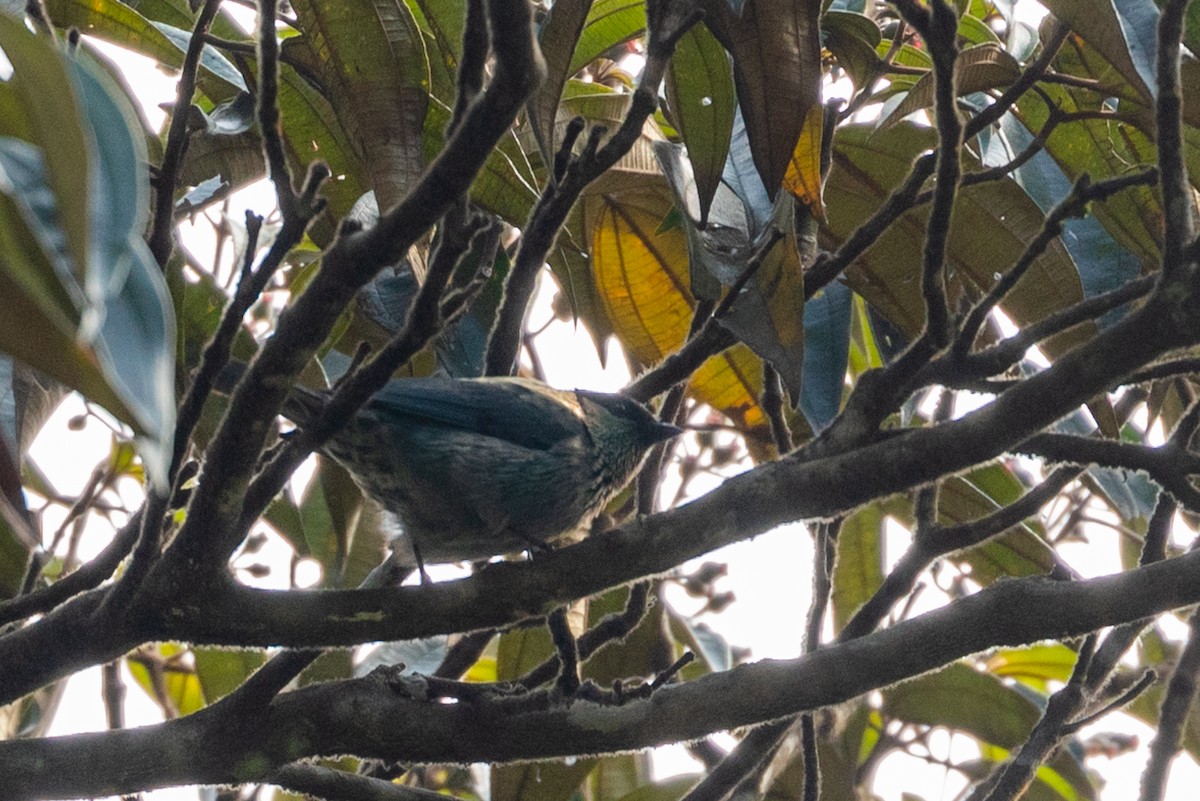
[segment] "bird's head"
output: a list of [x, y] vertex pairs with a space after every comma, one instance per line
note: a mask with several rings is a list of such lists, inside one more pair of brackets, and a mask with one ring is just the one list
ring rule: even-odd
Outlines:
[[660, 422], [646, 408], [626, 396], [582, 391], [576, 391], [585, 426], [598, 456], [605, 464], [611, 484], [623, 486], [640, 465], [648, 450], [655, 444], [672, 438], [683, 432], [678, 427]]

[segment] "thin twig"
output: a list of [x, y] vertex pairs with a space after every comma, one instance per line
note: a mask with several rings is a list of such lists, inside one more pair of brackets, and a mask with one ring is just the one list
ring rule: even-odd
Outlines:
[[1016, 285], [1050, 244], [1061, 235], [1067, 219], [1082, 216], [1091, 202], [1104, 199], [1129, 187], [1142, 185], [1153, 181], [1155, 173], [1152, 168], [1141, 172], [1093, 183], [1086, 173], [1079, 177], [1068, 195], [1050, 211], [1037, 234], [1013, 265], [993, 286], [985, 296], [973, 307], [962, 325], [954, 346], [960, 357], [969, 351], [988, 316], [992, 311]]
[[1158, 25], [1157, 74], [1157, 92], [1155, 104], [1155, 125], [1160, 187], [1163, 199], [1164, 221], [1162, 268], [1164, 281], [1179, 277], [1184, 266], [1183, 249], [1195, 236], [1195, 201], [1189, 180], [1183, 140], [1183, 101], [1180, 77], [1181, 41], [1188, 0], [1168, 0], [1163, 6]]
[[189, 112], [196, 89], [197, 76], [204, 45], [204, 35], [208, 30], [218, 10], [221, 0], [206, 0], [197, 17], [182, 65], [177, 86], [177, 92], [156, 185], [152, 223], [148, 244], [157, 263], [165, 269], [173, 248], [174, 220], [173, 216], [174, 192], [182, 167], [187, 144]]
[[1150, 754], [1147, 765], [1143, 773], [1139, 801], [1160, 801], [1164, 798], [1170, 765], [1180, 750], [1184, 731], [1196, 694], [1198, 677], [1200, 673], [1200, 611], [1196, 611], [1190, 619], [1188, 641], [1172, 674], [1159, 713], [1158, 726], [1150, 746]]

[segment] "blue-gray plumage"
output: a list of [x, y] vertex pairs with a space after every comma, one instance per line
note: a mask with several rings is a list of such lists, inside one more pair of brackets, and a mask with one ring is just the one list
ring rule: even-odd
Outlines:
[[[537, 381], [515, 378], [456, 379], [421, 378], [393, 380], [372, 398], [321, 450], [344, 466], [364, 491], [397, 517], [416, 552], [417, 563], [474, 560], [528, 548], [583, 527], [630, 481], [652, 445], [681, 433], [678, 428], [658, 422], [643, 406], [622, 395], [553, 389]], [[302, 428], [323, 405], [323, 393], [298, 386], [285, 405], [283, 414]]]

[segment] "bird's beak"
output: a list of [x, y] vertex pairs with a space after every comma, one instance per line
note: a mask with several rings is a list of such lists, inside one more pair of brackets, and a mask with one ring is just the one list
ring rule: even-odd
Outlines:
[[655, 427], [653, 435], [654, 441], [663, 441], [671, 439], [683, 433], [684, 430], [676, 426], [659, 422]]

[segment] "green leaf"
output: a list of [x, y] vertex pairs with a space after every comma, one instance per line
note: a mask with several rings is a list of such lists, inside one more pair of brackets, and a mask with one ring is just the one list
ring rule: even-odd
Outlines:
[[[196, 16], [194, 9], [200, 5], [190, 0], [136, 0], [136, 2], [122, 3], [136, 8], [137, 12], [152, 21], [165, 23], [177, 29], [190, 30], [194, 27]], [[211, 32], [220, 37], [236, 41], [251, 41], [242, 28], [232, 21], [223, 8], [214, 19], [210, 28]]]
[[556, 280], [567, 300], [574, 318], [583, 323], [592, 340], [599, 358], [603, 364], [607, 351], [606, 339], [614, 333], [597, 291], [592, 275], [589, 248], [589, 239], [584, 230], [581, 204], [577, 204], [568, 217], [547, 260]]
[[831, 601], [835, 633], [840, 632], [858, 609], [870, 599], [882, 584], [884, 576], [883, 565], [884, 511], [879, 504], [873, 503], [854, 511], [843, 523], [837, 539], [837, 557], [832, 578]]
[[[747, 283], [721, 323], [777, 370], [793, 397], [800, 397], [804, 359], [804, 289], [799, 240], [794, 219], [795, 201], [790, 193], [782, 193], [775, 198], [771, 228], [785, 233], [767, 255], [755, 274]], [[743, 205], [727, 187], [720, 186], [707, 229], [701, 230], [696, 220], [696, 194], [689, 163], [684, 162], [680, 147], [667, 142], [655, 142], [655, 151], [675, 198], [675, 209], [686, 208], [688, 214], [679, 216], [686, 237], [692, 294], [714, 301], [720, 294], [722, 285], [730, 286], [738, 280], [749, 254], [760, 248], [769, 234], [766, 230], [753, 239]], [[661, 224], [655, 233], [661, 235], [673, 229]]]
[[97, 148], [97, 158], [92, 174], [89, 208], [92, 221], [85, 290], [89, 303], [78, 335], [85, 342], [91, 341], [107, 378], [134, 416], [133, 426], [141, 435], [141, 454], [153, 478], [165, 481], [175, 420], [174, 375], [174, 316], [162, 274], [141, 237], [147, 225], [149, 179], [140, 125], [123, 94], [109, 85], [107, 75], [79, 60], [71, 64]]
[[646, 20], [644, 0], [594, 0], [567, 71], [567, 75], [574, 75], [591, 62], [613, 48], [640, 35], [645, 30]]
[[[662, 191], [662, 174], [653, 146], [665, 138], [652, 117], [644, 123], [641, 135], [636, 139], [628, 152], [610, 169], [590, 184], [585, 191], [585, 195], [622, 194], [643, 189]], [[624, 119], [631, 101], [631, 95], [625, 93], [595, 92], [574, 95], [568, 89], [568, 95], [562, 102], [556, 133], [556, 139], [572, 117], [581, 116], [591, 125], [606, 126], [610, 131], [616, 130]]]
[[[430, 52], [429, 58], [432, 71], [435, 61], [439, 63], [445, 81], [451, 88], [455, 85], [457, 70], [461, 54], [465, 24], [465, 5], [459, 0], [407, 0], [408, 5], [419, 25], [428, 32], [436, 48]], [[439, 97], [445, 102], [451, 102], [453, 97]]]
[[862, 88], [875, 74], [882, 61], [876, 51], [881, 39], [880, 31], [875, 21], [861, 14], [831, 10], [823, 15], [821, 21], [825, 45], [837, 59], [839, 64], [849, 75], [857, 88]]
[[71, 333], [78, 324], [83, 300], [66, 236], [60, 225], [61, 213], [57, 199], [49, 185], [41, 150], [28, 142], [4, 137], [0, 142], [0, 210], [0, 252], [7, 258], [3, 279], [13, 283], [22, 297], [57, 327]]
[[1017, 679], [1042, 692], [1047, 693], [1050, 681], [1067, 682], [1077, 661], [1077, 653], [1060, 642], [1015, 649], [1001, 649], [989, 655], [986, 661], [986, 667], [989, 672], [998, 676]]
[[677, 44], [666, 80], [666, 90], [672, 122], [682, 136], [693, 171], [698, 197], [701, 226], [707, 221], [710, 206], [722, 176], [733, 126], [736, 100], [730, 63], [725, 50], [704, 25], [694, 25]]
[[[1144, 634], [1138, 645], [1138, 663], [1143, 666], [1176, 664], [1180, 656], [1181, 646], [1164, 639], [1160, 629], [1154, 628]], [[1167, 683], [1161, 680], [1154, 683], [1125, 707], [1124, 711], [1153, 728], [1159, 727], [1162, 704], [1166, 697]], [[1181, 746], [1193, 759], [1200, 760], [1200, 714], [1188, 714], [1183, 728]], [[1125, 676], [1126, 681], [1132, 681], [1131, 677]]]
[[[611, 643], [596, 653], [584, 664], [583, 675], [601, 686], [610, 686], [614, 680], [627, 679], [631, 676], [650, 676], [663, 666], [655, 659], [664, 645], [664, 620], [666, 604], [656, 597], [652, 597], [646, 612], [632, 631], [618, 642]], [[629, 588], [617, 588], [587, 601], [587, 624], [589, 628], [596, 626], [607, 614], [619, 614], [624, 610], [629, 596]]]
[[[1082, 119], [1057, 127], [1045, 144], [1045, 150], [1068, 178], [1074, 180], [1083, 174], [1098, 175], [1121, 174], [1133, 165], [1154, 163], [1156, 156], [1154, 145], [1144, 128], [1124, 117], [1119, 119]], [[1154, 187], [1132, 187], [1088, 206], [1096, 219], [1121, 247], [1133, 254], [1144, 270], [1156, 265], [1160, 254], [1158, 241], [1163, 213]], [[1047, 83], [1042, 89], [1058, 109], [1065, 114], [1096, 110], [1096, 101], [1092, 94]], [[1048, 108], [1040, 95], [1032, 94], [1017, 103], [1017, 117], [1035, 135], [1048, 121]], [[1076, 51], [1070, 50], [1060, 54], [1060, 68], [1068, 68], [1072, 74], [1093, 77], [1075, 57]], [[1132, 104], [1122, 101], [1122, 106], [1127, 110]]]
[[1000, 39], [988, 24], [978, 17], [971, 14], [962, 14], [959, 19], [957, 34], [969, 45], [977, 45], [987, 43], [1000, 44]]
[[[536, 179], [520, 144], [513, 135], [505, 135], [489, 155], [473, 184], [470, 193], [473, 201], [515, 226], [524, 225], [537, 198]], [[450, 119], [450, 111], [435, 101], [430, 104], [424, 130], [424, 153], [426, 160], [432, 160], [444, 144], [444, 130]]]
[[[202, 50], [200, 63], [203, 71], [210, 73], [238, 92], [245, 92], [248, 88], [240, 72], [228, 59], [211, 45], [206, 44]], [[183, 55], [187, 53], [192, 35], [192, 31], [179, 28], [160, 22], [152, 22], [153, 27], [160, 31]], [[223, 92], [220, 96], [210, 96], [216, 103], [227, 99]]]
[[306, 47], [318, 65], [325, 95], [329, 98], [350, 141], [356, 143], [381, 209], [388, 209], [395, 205], [423, 171], [422, 136], [430, 85], [430, 73], [423, 38], [408, 7], [393, 0], [297, 0], [293, 4], [304, 37], [294, 47]]
[[328, 459], [322, 459], [312, 480], [307, 486], [299, 506], [299, 520], [304, 543], [303, 551], [321, 564], [325, 586], [334, 587], [341, 586], [341, 577], [351, 545], [351, 538], [355, 531], [362, 502], [362, 495], [343, 467]]
[[[864, 749], [865, 739], [876, 731], [869, 726], [875, 714], [867, 703], [860, 701], [852, 707], [838, 711], [839, 720], [844, 721], [826, 736], [818, 737], [818, 757], [821, 779], [821, 800], [840, 801], [864, 797], [859, 788], [861, 782], [858, 771]], [[804, 797], [804, 755], [795, 739], [788, 743], [795, 753], [771, 784], [762, 801], [793, 801]], [[817, 712], [819, 722], [822, 713]], [[818, 730], [823, 726], [818, 722]]]
[[175, 643], [164, 643], [147, 648], [147, 658], [155, 663], [155, 669], [160, 671], [161, 683], [152, 678], [150, 670], [136, 658], [126, 658], [126, 664], [137, 685], [153, 700], [170, 707], [166, 712], [173, 717], [183, 717], [204, 708], [206, 702], [197, 673], [188, 666], [184, 658], [187, 648]]
[[[1131, 90], [1142, 105], [1149, 107], [1156, 92], [1156, 65], [1158, 10], [1152, 0], [1132, 0], [1128, 2], [1092, 2], [1088, 0], [1049, 0], [1044, 5], [1058, 19], [1069, 25], [1072, 31], [1098, 52], [1122, 78], [1124, 86]], [[1182, 59], [1180, 85], [1184, 87], [1200, 85], [1200, 62], [1193, 53], [1184, 52]], [[1194, 92], [1184, 92], [1183, 118], [1189, 125], [1200, 126], [1200, 100]], [[1189, 22], [1195, 19], [1194, 10]]]
[[610, 755], [600, 760], [594, 770], [588, 775], [586, 786], [588, 797], [597, 801], [615, 801], [639, 790], [652, 774], [651, 758], [650, 753], [642, 753]]
[[200, 683], [206, 704], [212, 704], [235, 690], [253, 673], [267, 661], [266, 652], [255, 650], [233, 650], [197, 647], [193, 649], [193, 655], [197, 677]]
[[1012, 748], [1023, 742], [1040, 716], [1040, 709], [1023, 695], [1005, 686], [995, 677], [982, 673], [963, 663], [955, 663], [943, 669], [884, 690], [882, 711], [887, 716], [908, 722], [934, 726], [943, 726], [967, 732], [991, 744]]
[[[1049, 545], [1027, 524], [1023, 523], [983, 544], [957, 555], [954, 559], [970, 565], [972, 579], [985, 585], [1002, 577], [1044, 574], [1054, 566], [1054, 554]], [[981, 518], [1017, 500], [1024, 492], [1024, 485], [1001, 464], [990, 464], [944, 482], [939, 497], [939, 519], [945, 524], [962, 524]]]
[[[1031, 699], [1029, 690], [1007, 686], [994, 676], [977, 671], [968, 664], [960, 662], [933, 673], [895, 686], [883, 691], [883, 712], [887, 716], [911, 723], [945, 727], [967, 733], [988, 744], [1011, 750], [1023, 743], [1041, 715], [1041, 707]], [[1059, 784], [1062, 797], [1094, 798], [1095, 790], [1082, 765], [1064, 751], [1057, 755], [1037, 773], [1040, 782]]]

